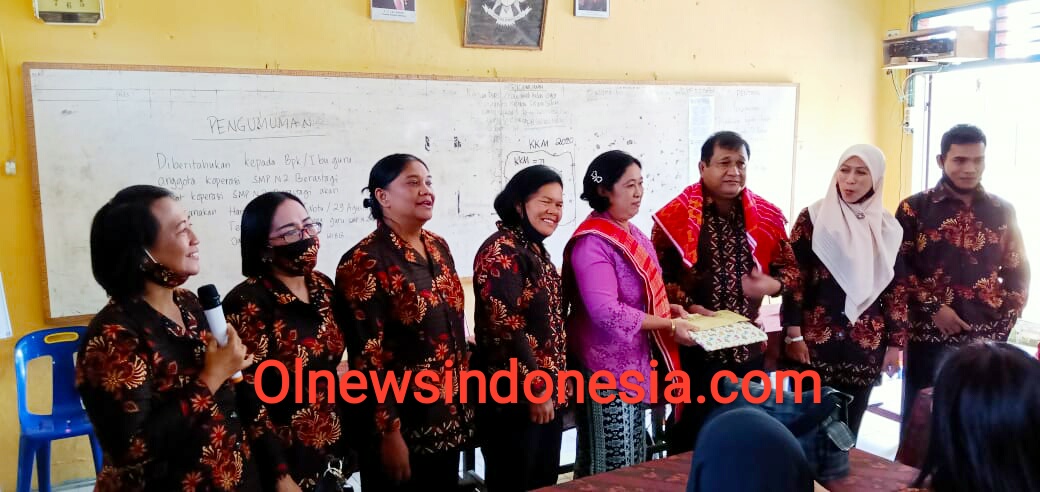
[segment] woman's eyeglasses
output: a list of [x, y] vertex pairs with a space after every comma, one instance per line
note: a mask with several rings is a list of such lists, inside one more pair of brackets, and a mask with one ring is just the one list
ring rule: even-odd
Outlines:
[[304, 233], [306, 233], [308, 237], [315, 237], [321, 232], [322, 228], [321, 222], [311, 222], [304, 225], [301, 229], [297, 229], [278, 235], [268, 238], [271, 240], [280, 239], [286, 243], [293, 243], [302, 240], [304, 237]]

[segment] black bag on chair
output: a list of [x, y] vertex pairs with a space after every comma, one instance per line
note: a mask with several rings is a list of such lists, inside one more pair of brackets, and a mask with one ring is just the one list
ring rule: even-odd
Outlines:
[[[783, 391], [782, 403], [777, 403], [774, 387], [767, 400], [759, 404], [748, 402], [741, 390], [742, 380], [735, 383], [723, 378], [720, 389], [720, 396], [727, 397], [735, 393], [736, 399], [730, 406], [751, 406], [763, 410], [785, 425], [801, 444], [817, 481], [826, 482], [845, 477], [849, 472], [849, 451], [855, 444], [855, 438], [848, 426], [848, 406], [853, 397], [828, 387], [820, 387], [820, 403], [813, 403], [813, 389], [802, 393], [800, 403], [796, 403], [795, 392]], [[752, 379], [748, 384], [748, 394], [758, 399], [762, 396], [765, 387]]]

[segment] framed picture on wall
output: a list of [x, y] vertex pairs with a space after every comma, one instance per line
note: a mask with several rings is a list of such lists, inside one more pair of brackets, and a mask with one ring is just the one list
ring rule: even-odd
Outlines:
[[371, 19], [376, 20], [405, 22], [416, 23], [416, 4], [417, 0], [371, 0]]
[[519, 49], [541, 49], [543, 40], [546, 17], [546, 0], [467, 0], [463, 43], [465, 47]]
[[582, 17], [609, 18], [609, 8], [610, 0], [575, 0], [575, 16]]

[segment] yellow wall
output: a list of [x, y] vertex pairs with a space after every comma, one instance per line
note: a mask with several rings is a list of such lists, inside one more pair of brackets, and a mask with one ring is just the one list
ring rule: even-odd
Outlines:
[[[0, 158], [14, 155], [19, 165], [17, 176], [0, 176], [0, 208], [5, 212], [4, 231], [0, 235], [0, 263], [16, 337], [44, 326], [38, 231], [35, 224], [24, 115], [21, 64], [26, 61], [214, 66], [510, 77], [757, 82], [794, 82], [801, 83], [797, 148], [796, 205], [802, 206], [820, 195], [839, 154], [850, 143], [874, 140], [877, 131], [888, 128], [879, 122], [881, 85], [879, 74], [882, 4], [875, 0], [616, 0], [607, 21], [574, 18], [570, 0], [550, 1], [544, 51], [526, 52], [461, 48], [463, 0], [423, 0], [417, 24], [370, 22], [365, 0], [178, 0], [173, 2], [107, 0], [106, 20], [98, 27], [47, 26], [32, 18], [32, 0], [1, 0], [0, 30], [6, 43], [5, 70], [13, 83], [15, 141], [10, 143], [7, 98], [0, 101]], [[14, 490], [18, 432], [11, 359], [13, 340], [0, 341], [0, 457], [0, 488]], [[56, 445], [53, 476], [55, 483], [92, 474], [86, 443]], [[885, 0], [884, 18], [897, 17], [888, 4], [904, 3]]]

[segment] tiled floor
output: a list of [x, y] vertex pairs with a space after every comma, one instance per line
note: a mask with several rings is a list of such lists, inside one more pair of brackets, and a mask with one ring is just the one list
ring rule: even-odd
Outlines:
[[[857, 448], [888, 459], [894, 459], [898, 447], [900, 423], [868, 410], [862, 422], [858, 438]], [[900, 413], [902, 398], [902, 382], [897, 375], [894, 379], [882, 375], [882, 385], [874, 388], [870, 400], [871, 405], [877, 405], [882, 409], [896, 415]]]

